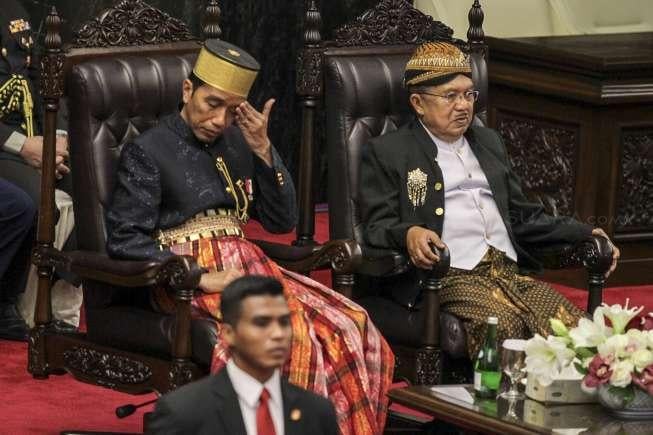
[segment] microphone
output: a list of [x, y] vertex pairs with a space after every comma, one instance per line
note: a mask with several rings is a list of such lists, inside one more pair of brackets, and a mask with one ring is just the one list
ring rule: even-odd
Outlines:
[[124, 405], [116, 408], [115, 413], [117, 417], [121, 419], [131, 415], [139, 408], [153, 403], [157, 401], [158, 397], [149, 401], [138, 404], [137, 405], [131, 404]]

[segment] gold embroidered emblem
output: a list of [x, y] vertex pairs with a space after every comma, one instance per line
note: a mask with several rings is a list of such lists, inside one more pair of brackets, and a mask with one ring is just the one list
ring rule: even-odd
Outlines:
[[299, 421], [301, 418], [301, 411], [298, 409], [296, 408], [291, 411], [290, 416], [291, 421]]
[[10, 21], [9, 26], [9, 30], [11, 34], [22, 32], [28, 30], [30, 30], [30, 26], [29, 22], [24, 20], [25, 19], [16, 19], [18, 20], [14, 20]]
[[227, 185], [226, 188], [226, 192], [231, 194], [234, 199], [236, 206], [237, 217], [245, 224], [249, 218], [248, 213], [249, 201], [249, 197], [246, 191], [245, 183], [239, 178], [234, 184], [233, 180], [226, 162], [222, 157], [217, 157], [216, 162], [216, 166], [218, 170], [222, 175]]
[[427, 189], [427, 181], [428, 175], [419, 168], [413, 170], [408, 172], [407, 182], [408, 196], [414, 208], [418, 206], [423, 206], [425, 202]]

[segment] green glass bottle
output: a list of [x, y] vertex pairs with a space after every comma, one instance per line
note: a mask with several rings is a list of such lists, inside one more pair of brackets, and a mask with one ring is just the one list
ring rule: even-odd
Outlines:
[[501, 374], [497, 342], [497, 327], [498, 321], [497, 317], [488, 317], [487, 324], [487, 330], [484, 342], [476, 360], [474, 372], [474, 388], [476, 397], [486, 399], [494, 399], [500, 386]]

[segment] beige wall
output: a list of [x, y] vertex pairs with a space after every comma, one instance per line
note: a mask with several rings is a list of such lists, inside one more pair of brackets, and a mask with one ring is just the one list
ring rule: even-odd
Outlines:
[[[480, 0], [485, 14], [484, 29], [487, 35], [502, 37], [533, 36], [593, 33], [613, 33], [653, 31], [653, 0]], [[468, 25], [467, 14], [473, 0], [415, 0], [414, 3], [417, 8], [454, 28], [456, 38], [465, 39]]]

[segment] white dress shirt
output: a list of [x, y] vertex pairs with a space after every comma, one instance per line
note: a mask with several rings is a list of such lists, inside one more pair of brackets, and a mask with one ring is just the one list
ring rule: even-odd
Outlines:
[[238, 397], [240, 409], [243, 417], [247, 435], [257, 435], [256, 414], [259, 404], [259, 400], [264, 387], [268, 390], [270, 397], [268, 401], [268, 405], [275, 429], [276, 435], [284, 435], [284, 421], [280, 374], [278, 370], [263, 384], [237, 366], [231, 358], [226, 365], [227, 372]]
[[473, 269], [483, 257], [490, 246], [502, 251], [513, 261], [517, 261], [517, 254], [511, 242], [505, 225], [497, 207], [487, 179], [477, 159], [464, 136], [452, 143], [445, 142], [434, 135], [422, 124], [438, 149], [437, 161], [443, 174], [445, 206], [444, 221], [441, 239], [449, 248], [451, 259], [451, 267], [467, 270]]

